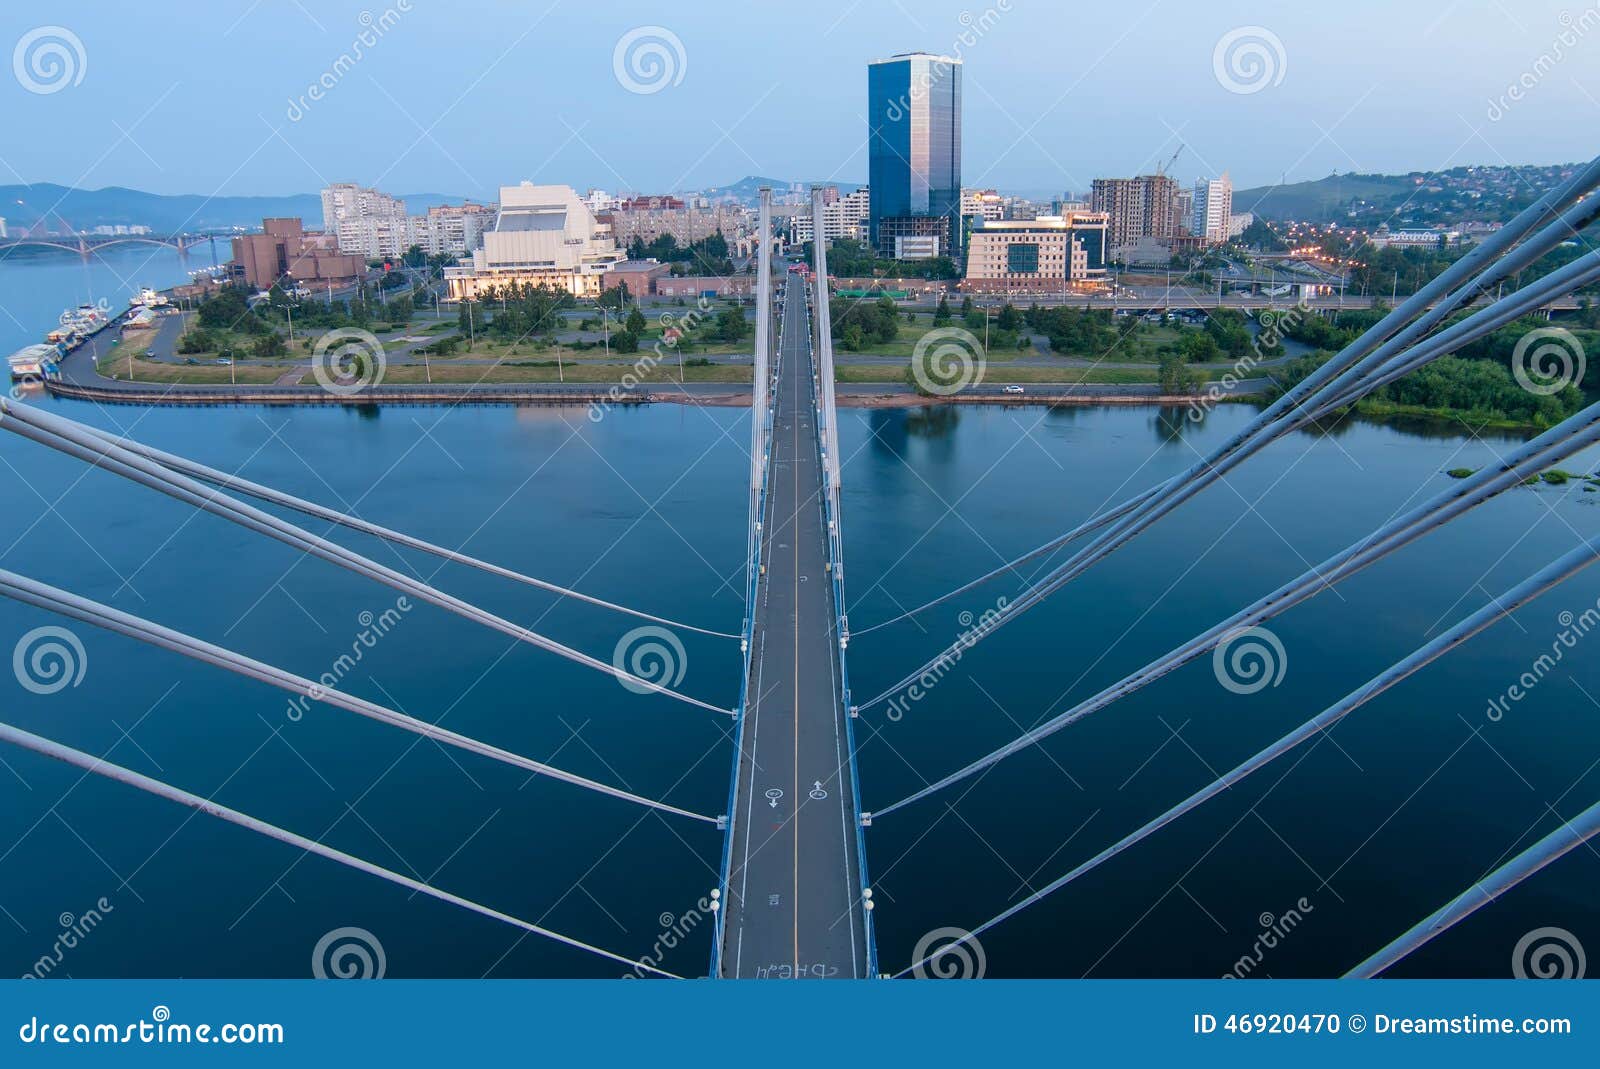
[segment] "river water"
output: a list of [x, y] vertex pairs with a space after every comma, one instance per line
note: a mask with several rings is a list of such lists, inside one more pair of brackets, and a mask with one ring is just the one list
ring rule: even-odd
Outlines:
[[[55, 253], [23, 255], [15, 251], [0, 258], [0, 356], [44, 339], [44, 335], [57, 324], [61, 311], [86, 303], [102, 303], [114, 313], [126, 309], [129, 299], [146, 286], [161, 289], [189, 281], [191, 271], [214, 266], [209, 245], [201, 245], [182, 257], [175, 249], [144, 245], [120, 245], [86, 259], [70, 254]], [[218, 256], [225, 258], [229, 250], [219, 241]]]
[[[1600, 672], [1581, 646], [1495, 721], [1487, 709], [1554, 641], [1561, 611], [1580, 613], [1600, 596], [1600, 572], [1583, 575], [1354, 715], [1325, 742], [1295, 755], [981, 939], [988, 976], [1222, 976], [1247, 958], [1253, 976], [1339, 974], [1554, 825], [1600, 797]], [[41, 696], [3, 676], [4, 719], [563, 933], [699, 975], [709, 960], [709, 925], [695, 909], [715, 883], [722, 842], [713, 829], [529, 776], [324, 706], [300, 711], [285, 693], [74, 623], [86, 663], [78, 686]], [[632, 695], [610, 679], [425, 605], [394, 612], [394, 593], [10, 435], [0, 435], [0, 565], [313, 677], [334, 672], [343, 689], [544, 761], [711, 815], [724, 810], [733, 758], [727, 720], [659, 696]], [[55, 410], [512, 567], [690, 623], [736, 632], [744, 615], [745, 415], [660, 405], [604, 417], [563, 409], [151, 410], [44, 401]], [[1514, 491], [1271, 624], [1285, 652], [1281, 683], [1245, 697], [1222, 688], [1209, 656], [965, 785], [878, 821], [867, 834], [882, 965], [896, 971], [930, 930], [974, 926], [1152, 817], [1597, 529], [1596, 498], [1575, 485]], [[18, 750], [0, 749], [0, 967], [76, 976], [306, 976], [325, 933], [360, 927], [383, 947], [387, 976], [617, 976], [623, 969]], [[1328, 435], [1291, 435], [976, 650], [897, 721], [873, 709], [859, 720], [863, 803], [879, 808], [1013, 737], [1049, 711], [1094, 692], [1346, 545], [1402, 508], [1449, 485], [1444, 469], [1484, 464], [1511, 441], [1349, 422]], [[846, 584], [856, 631], [935, 595], [1185, 467], [1251, 418], [1245, 407], [1225, 407], [1198, 426], [1153, 408], [844, 411]], [[1523, 933], [1554, 925], [1600, 946], [1596, 855], [1581, 849], [1413, 959], [1406, 974], [1506, 976]], [[637, 623], [342, 531], [338, 540], [606, 660]], [[855, 638], [847, 656], [857, 697], [874, 694], [937, 650], [1019, 584], [1000, 580], [916, 620]], [[738, 644], [684, 633], [682, 690], [724, 706], [737, 700]], [[59, 619], [0, 602], [0, 651]], [[58, 954], [59, 932], [94, 909], [99, 926]]]

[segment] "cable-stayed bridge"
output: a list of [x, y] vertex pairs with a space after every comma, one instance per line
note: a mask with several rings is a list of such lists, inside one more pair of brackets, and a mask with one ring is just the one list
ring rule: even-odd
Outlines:
[[[768, 241], [761, 242], [751, 440], [746, 618], [739, 630], [683, 622], [608, 601], [472, 557], [16, 401], [0, 399], [0, 427], [543, 651], [684, 705], [686, 714], [731, 718], [737, 738], [726, 805], [664, 800], [572, 772], [445, 729], [205, 640], [12, 572], [0, 571], [0, 594], [487, 759], [553, 778], [575, 789], [681, 821], [688, 834], [718, 832], [725, 838], [709, 974], [714, 977], [839, 978], [911, 974], [1156, 834], [1596, 561], [1600, 538], [1591, 538], [1477, 608], [1424, 645], [1154, 819], [1065, 870], [1018, 902], [915, 961], [878, 964], [865, 833], [876, 821], [912, 819], [918, 803], [1005, 761], [1329, 588], [1587, 447], [1600, 443], [1600, 404], [1592, 405], [1389, 522], [1110, 686], [906, 797], [862, 809], [853, 722], [892, 702], [926, 673], [957, 671], [962, 653], [1059, 591], [1271, 443], [1600, 279], [1600, 251], [1590, 251], [1526, 285], [1518, 285], [1525, 269], [1600, 219], [1600, 159], [1518, 216], [1295, 386], [1194, 467], [1099, 514], [1002, 567], [908, 612], [854, 632], [857, 638], [1014, 573], [1016, 565], [1078, 546], [971, 632], [884, 691], [861, 702], [852, 696], [846, 660], [851, 634], [845, 594], [839, 431], [835, 399], [826, 249], [818, 242], [812, 287], [790, 274], [778, 299]], [[742, 693], [725, 705], [646, 679], [321, 536], [250, 501], [306, 516], [611, 611], [741, 644], [745, 659]], [[671, 977], [656, 963], [635, 960], [402, 874], [173, 785], [2, 723], [0, 740], [193, 809], [320, 857], [642, 972]], [[1474, 886], [1349, 969], [1352, 976], [1378, 975], [1506, 891], [1600, 834], [1599, 803], [1494, 869]], [[770, 234], [770, 197], [764, 195], [760, 226]], [[815, 231], [822, 234], [821, 199], [813, 199]]]

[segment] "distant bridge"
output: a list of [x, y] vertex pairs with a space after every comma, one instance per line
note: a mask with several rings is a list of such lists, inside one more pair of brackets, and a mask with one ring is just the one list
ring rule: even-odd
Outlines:
[[174, 248], [181, 254], [202, 243], [211, 243], [214, 254], [217, 237], [232, 237], [231, 233], [186, 233], [171, 235], [139, 234], [113, 235], [77, 235], [33, 237], [0, 238], [0, 258], [11, 250], [28, 247], [52, 249], [77, 254], [86, 258], [94, 253], [119, 245], [140, 244]]

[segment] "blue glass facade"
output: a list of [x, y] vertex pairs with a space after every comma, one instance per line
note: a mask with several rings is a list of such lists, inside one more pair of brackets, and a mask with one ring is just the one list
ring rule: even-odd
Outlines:
[[955, 60], [916, 52], [868, 65], [869, 171], [870, 175], [869, 232], [881, 255], [894, 255], [893, 242], [880, 234], [880, 220], [935, 217], [945, 221], [943, 252], [959, 257], [962, 235], [960, 212], [961, 168], [961, 63]]

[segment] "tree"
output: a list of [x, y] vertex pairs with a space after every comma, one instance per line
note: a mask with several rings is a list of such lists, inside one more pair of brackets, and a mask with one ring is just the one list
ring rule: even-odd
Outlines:
[[1158, 382], [1163, 393], [1167, 395], [1181, 395], [1191, 393], [1199, 386], [1200, 376], [1185, 364], [1180, 356], [1174, 353], [1166, 353], [1159, 359]]
[[630, 331], [622, 331], [613, 335], [611, 339], [611, 346], [614, 351], [620, 353], [634, 353], [638, 351], [639, 345], [638, 335]]
[[478, 302], [464, 299], [458, 304], [458, 329], [462, 337], [467, 337], [470, 351], [472, 341], [481, 330], [483, 322], [481, 313], [478, 308]]
[[634, 306], [630, 311], [625, 322], [626, 331], [635, 335], [641, 335], [647, 329], [647, 320], [638, 307]]
[[972, 313], [974, 309], [974, 305], [971, 296], [965, 296], [960, 307], [960, 313], [963, 318], [969, 317]]
[[254, 344], [254, 355], [258, 358], [266, 359], [284, 355], [287, 351], [284, 339], [274, 331], [269, 333], [261, 335]]
[[952, 316], [947, 297], [941, 296], [933, 314], [933, 326], [938, 327], [947, 325], [951, 320]]
[[1190, 331], [1185, 334], [1179, 344], [1178, 349], [1184, 360], [1191, 363], [1203, 363], [1221, 357], [1221, 351], [1212, 335], [1204, 331]]
[[1003, 306], [996, 319], [996, 325], [1000, 330], [1010, 332], [1019, 330], [1025, 324], [1022, 314], [1008, 301]]
[[744, 337], [749, 329], [742, 306], [724, 309], [718, 316], [714, 332], [715, 337], [720, 341], [727, 343], [737, 343]]

